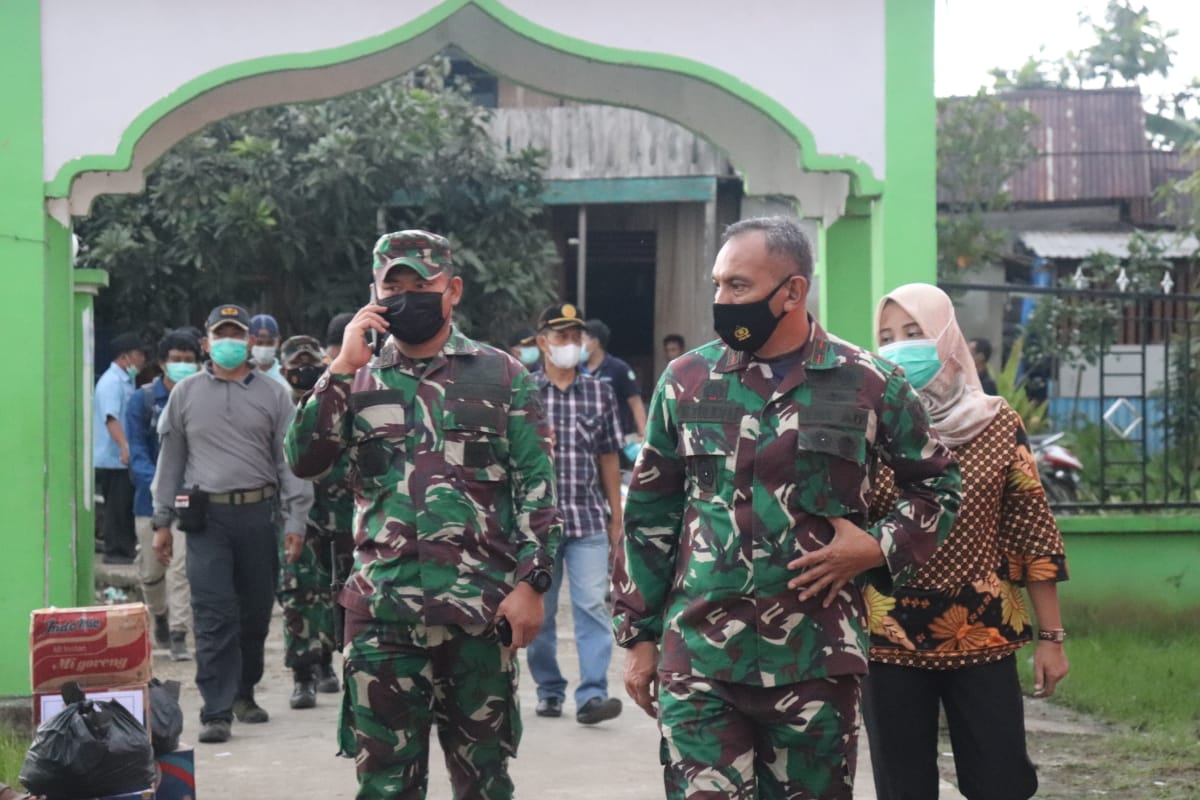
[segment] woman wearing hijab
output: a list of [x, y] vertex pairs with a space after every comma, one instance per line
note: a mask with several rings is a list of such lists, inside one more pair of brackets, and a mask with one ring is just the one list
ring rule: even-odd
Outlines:
[[[1050, 511], [1020, 417], [1002, 398], [983, 394], [970, 349], [956, 322], [952, 301], [944, 292], [928, 284], [906, 284], [883, 297], [875, 318], [880, 355], [902, 366], [931, 418], [934, 429], [959, 458], [962, 480], [962, 508], [948, 537], [910, 583], [889, 595], [867, 588], [871, 664], [862, 702], [879, 800], [938, 797], [937, 745], [939, 705], [946, 710], [960, 792], [967, 798], [1023, 799], [1035, 794], [1038, 779], [1026, 751], [1022, 701], [1014, 652], [1032, 639], [1035, 631], [1017, 586], [1027, 587], [1038, 627], [1034, 658], [1035, 696], [1049, 697], [1068, 670], [1055, 583], [1067, 578], [1062, 539]], [[884, 466], [877, 478], [873, 516], [882, 516], [896, 501], [891, 474]]]

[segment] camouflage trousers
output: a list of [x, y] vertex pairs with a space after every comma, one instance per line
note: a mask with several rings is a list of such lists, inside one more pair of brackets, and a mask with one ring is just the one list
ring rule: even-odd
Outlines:
[[860, 676], [850, 675], [773, 687], [748, 686], [671, 673], [661, 673], [659, 695], [665, 785], [667, 800], [848, 800], [852, 797], [859, 723]]
[[294, 563], [287, 563], [281, 546], [280, 562], [281, 566], [277, 596], [283, 611], [285, 650], [285, 665], [292, 669], [306, 669], [321, 663], [328, 663], [331, 655], [336, 649], [334, 631], [334, 599], [332, 593], [331, 564], [333, 560], [330, 536], [310, 527], [306, 535], [300, 558]]
[[512, 800], [513, 786], [508, 774], [508, 759], [515, 756], [522, 730], [517, 692], [518, 661], [480, 626], [406, 626], [371, 621], [363, 625], [348, 619], [344, 695], [340, 727], [353, 731], [360, 800], [422, 800], [427, 792], [430, 727], [435, 723], [456, 800]]

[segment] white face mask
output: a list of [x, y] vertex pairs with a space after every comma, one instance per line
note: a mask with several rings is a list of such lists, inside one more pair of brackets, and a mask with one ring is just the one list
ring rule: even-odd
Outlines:
[[269, 366], [275, 360], [276, 348], [273, 346], [264, 346], [256, 345], [251, 348], [252, 359], [260, 366]]
[[549, 345], [550, 350], [549, 359], [555, 366], [561, 369], [572, 369], [578, 366], [580, 362], [581, 350], [581, 345], [572, 343], [574, 344], [556, 345]]

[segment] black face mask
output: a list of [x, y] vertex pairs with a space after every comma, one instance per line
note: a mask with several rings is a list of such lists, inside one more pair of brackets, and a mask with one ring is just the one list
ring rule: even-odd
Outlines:
[[299, 366], [285, 371], [285, 378], [293, 389], [303, 392], [311, 390], [325, 370], [325, 366], [317, 364]]
[[408, 291], [379, 300], [378, 303], [387, 309], [383, 315], [388, 325], [389, 333], [402, 342], [414, 345], [422, 344], [433, 338], [441, 329], [446, 321], [442, 311], [443, 292], [420, 292]]
[[795, 276], [786, 277], [764, 298], [748, 303], [713, 303], [714, 328], [722, 340], [732, 349], [739, 351], [757, 351], [764, 346], [776, 329], [783, 315], [775, 316], [770, 309], [769, 303], [776, 293]]

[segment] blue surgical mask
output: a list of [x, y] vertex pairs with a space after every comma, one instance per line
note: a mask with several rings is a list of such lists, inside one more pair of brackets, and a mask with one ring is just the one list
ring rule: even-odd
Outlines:
[[198, 370], [198, 365], [194, 363], [184, 362], [167, 362], [164, 366], [166, 377], [173, 383], [177, 383], [190, 375], [195, 374]]
[[522, 364], [528, 367], [537, 363], [540, 358], [540, 349], [536, 346], [523, 346], [519, 348], [519, 359]]
[[126, 375], [131, 379], [136, 379], [136, 378], [140, 371], [136, 366], [130, 365], [125, 368]]
[[210, 342], [210, 353], [215, 364], [225, 369], [235, 369], [246, 362], [248, 349], [246, 341], [241, 339], [225, 338], [216, 338]]
[[931, 339], [895, 341], [879, 348], [879, 355], [893, 362], [903, 368], [906, 376], [913, 388], [919, 390], [926, 386], [941, 369], [942, 364], [937, 354], [936, 341]]

